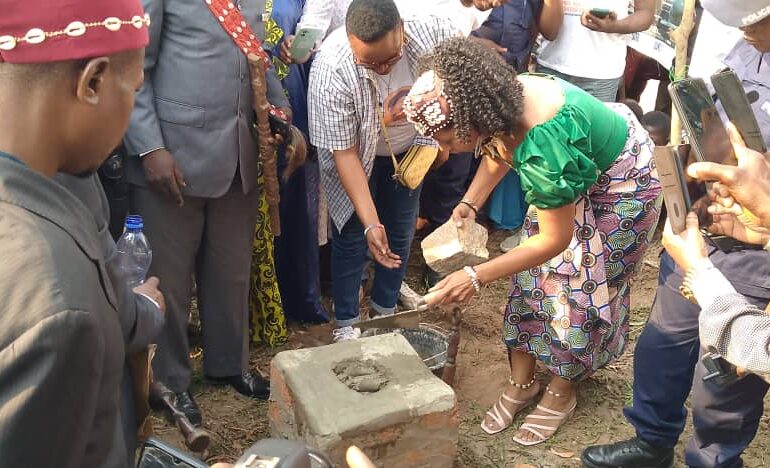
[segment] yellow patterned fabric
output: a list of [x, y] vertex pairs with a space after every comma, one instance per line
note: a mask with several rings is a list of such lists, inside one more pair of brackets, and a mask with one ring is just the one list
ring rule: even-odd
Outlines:
[[252, 339], [254, 343], [265, 343], [271, 346], [277, 346], [285, 343], [288, 336], [277, 279], [274, 260], [274, 239], [270, 225], [268, 204], [263, 191], [264, 180], [261, 175], [258, 181], [261, 192], [259, 199], [258, 217], [256, 226], [252, 252], [249, 304], [252, 330]]

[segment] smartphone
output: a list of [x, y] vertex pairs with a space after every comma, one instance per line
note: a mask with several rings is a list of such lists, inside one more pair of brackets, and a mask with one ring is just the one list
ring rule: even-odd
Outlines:
[[654, 150], [654, 158], [662, 188], [667, 215], [674, 233], [678, 234], [686, 229], [686, 217], [692, 206], [683, 165], [679, 155], [679, 148], [668, 146], [656, 146]]
[[736, 166], [737, 162], [729, 136], [704, 81], [698, 78], [696, 79], [686, 79], [674, 82], [669, 85], [669, 92], [696, 156], [699, 161], [703, 161]]
[[740, 80], [732, 70], [726, 69], [711, 76], [711, 82], [716, 92], [718, 99], [730, 121], [734, 124], [748, 148], [763, 153], [767, 151], [764, 139], [755, 116]]
[[154, 437], [150, 437], [143, 443], [137, 465], [137, 468], [209, 468], [208, 464], [185, 453], [180, 450], [165, 443]]
[[611, 12], [609, 9], [603, 8], [594, 8], [590, 10], [591, 14], [599, 18], [603, 18], [607, 17], [610, 13]]
[[296, 33], [290, 49], [290, 54], [292, 59], [299, 61], [307, 59], [314, 47], [316, 43], [321, 37], [321, 29], [306, 27], [302, 27], [296, 31]]

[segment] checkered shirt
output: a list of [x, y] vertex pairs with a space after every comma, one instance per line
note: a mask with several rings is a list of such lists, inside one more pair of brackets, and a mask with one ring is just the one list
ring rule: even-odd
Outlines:
[[[322, 180], [329, 207], [329, 213], [337, 229], [341, 230], [354, 212], [353, 204], [344, 189], [338, 176], [332, 152], [345, 150], [357, 145], [361, 162], [367, 177], [371, 175], [380, 128], [376, 106], [384, 100], [375, 81], [374, 72], [356, 64], [344, 28], [340, 28], [329, 36], [322, 46], [314, 61], [309, 78], [309, 118], [311, 143], [318, 148]], [[460, 34], [447, 20], [435, 17], [429, 17], [404, 21], [406, 39], [405, 54], [414, 80], [418, 58], [446, 39]], [[432, 139], [419, 136], [415, 139], [415, 144], [436, 146]]]

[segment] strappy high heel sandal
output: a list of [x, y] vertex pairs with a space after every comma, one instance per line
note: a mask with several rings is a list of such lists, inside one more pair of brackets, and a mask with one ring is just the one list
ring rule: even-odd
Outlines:
[[[509, 397], [504, 391], [497, 402], [493, 406], [490, 410], [486, 412], [485, 419], [481, 422], [481, 427], [484, 432], [491, 435], [496, 434], [510, 427], [517, 413], [523, 409], [531, 405], [536, 399], [539, 391], [534, 394], [529, 400], [519, 400]], [[514, 387], [523, 390], [529, 389], [535, 382], [534, 376], [528, 384], [519, 384], [513, 381], [513, 378], [509, 379], [509, 384]], [[494, 429], [490, 428], [487, 419], [491, 419], [498, 428]], [[510, 408], [510, 406], [516, 405], [515, 409], [511, 413], [506, 406], [506, 402]]]
[[[524, 446], [533, 446], [544, 442], [550, 439], [557, 431], [573, 414], [577, 405], [577, 400], [575, 395], [575, 401], [570, 405], [570, 409], [565, 412], [556, 411], [538, 404], [535, 409], [547, 414], [543, 415], [539, 414], [531, 414], [527, 415], [524, 422], [519, 429], [529, 432], [538, 438], [531, 440], [525, 440], [517, 436], [512, 437], [514, 441]], [[530, 419], [554, 422], [556, 425], [545, 425], [529, 422]], [[551, 391], [549, 385], [545, 392], [557, 398], [565, 396]], [[540, 431], [551, 431], [547, 436]]]

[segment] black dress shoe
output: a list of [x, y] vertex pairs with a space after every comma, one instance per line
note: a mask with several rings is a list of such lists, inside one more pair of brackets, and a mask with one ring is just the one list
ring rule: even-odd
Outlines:
[[214, 377], [206, 376], [206, 379], [214, 385], [229, 385], [243, 395], [250, 397], [264, 400], [268, 398], [270, 393], [270, 382], [254, 372], [249, 371], [240, 375], [224, 377]]
[[596, 468], [672, 468], [674, 464], [674, 448], [661, 448], [653, 446], [638, 438], [628, 440], [617, 442], [612, 444], [591, 446], [584, 450], [581, 457], [584, 467]]
[[184, 413], [192, 424], [196, 426], [202, 426], [202, 416], [199, 408], [189, 391], [175, 393], [175, 402], [174, 406], [180, 411]]

